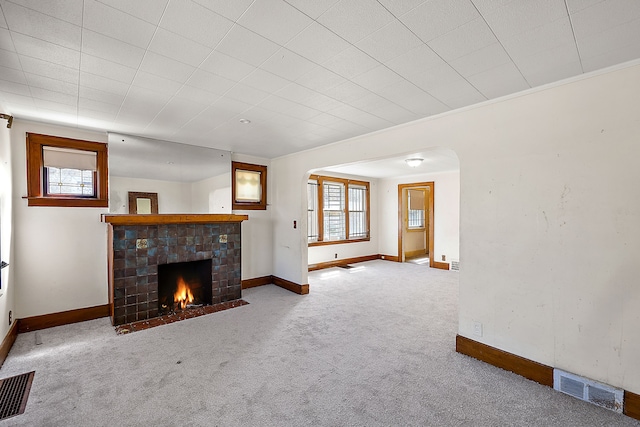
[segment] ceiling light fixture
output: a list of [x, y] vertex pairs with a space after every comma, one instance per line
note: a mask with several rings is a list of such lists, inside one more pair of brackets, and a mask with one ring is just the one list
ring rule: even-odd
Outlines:
[[247, 124], [251, 123], [251, 121], [247, 119], [246, 119], [243, 118], [239, 120], [239, 122], [243, 124]]
[[424, 159], [420, 158], [409, 158], [411, 159], [407, 159], [404, 161], [408, 164], [407, 165], [414, 168], [418, 166], [422, 163]]

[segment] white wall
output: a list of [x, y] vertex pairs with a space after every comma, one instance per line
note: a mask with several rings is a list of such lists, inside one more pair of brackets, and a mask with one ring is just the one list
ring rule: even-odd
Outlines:
[[[9, 266], [0, 271], [1, 277], [0, 302], [0, 337], [5, 337], [10, 327], [8, 320], [9, 318], [9, 311], [12, 311], [12, 320], [15, 320], [15, 289], [13, 273], [14, 266], [13, 241], [12, 189], [12, 164], [11, 155], [10, 132], [6, 126], [7, 122], [4, 120], [0, 120], [0, 250], [1, 260], [9, 263]], [[0, 104], [0, 111], [7, 112]]]
[[234, 153], [232, 153], [232, 161], [263, 165], [267, 166], [267, 210], [233, 210], [234, 214], [245, 214], [249, 216], [248, 221], [243, 221], [241, 226], [242, 264], [242, 272], [241, 276], [243, 280], [273, 275], [273, 233], [272, 202], [277, 191], [273, 183], [271, 163], [269, 159], [262, 158]]
[[101, 214], [106, 213], [108, 209], [79, 207], [28, 207], [26, 197], [26, 132], [31, 132], [101, 142], [107, 142], [107, 133], [99, 133], [15, 119], [11, 131], [11, 147], [13, 182], [14, 248], [12, 259], [13, 284], [15, 292], [15, 317], [21, 318], [104, 304], [108, 303], [106, 225], [101, 222]]
[[196, 212], [192, 210], [192, 187], [190, 183], [123, 177], [109, 176], [109, 212], [117, 214], [129, 214], [128, 201], [128, 191], [158, 193], [158, 214], [183, 213], [187, 213]]
[[440, 261], [442, 255], [446, 255], [447, 263], [451, 260], [459, 260], [460, 200], [460, 171], [413, 175], [411, 176], [380, 180], [379, 188], [380, 208], [380, 254], [398, 255], [398, 185], [422, 182], [434, 182], [434, 254], [429, 255], [435, 257], [435, 261]]
[[232, 212], [231, 197], [231, 172], [219, 175], [201, 181], [195, 182], [191, 184], [191, 212], [196, 213], [210, 213], [223, 214]]
[[[272, 160], [272, 174], [276, 191], [273, 201], [274, 237], [274, 275], [299, 283], [307, 283], [307, 251], [304, 232], [305, 176], [308, 170], [330, 166], [339, 157], [343, 163], [387, 157], [429, 148], [430, 142], [455, 151], [460, 159], [460, 280], [459, 333], [524, 357], [640, 393], [640, 339], [640, 288], [637, 284], [640, 243], [640, 200], [637, 188], [640, 176], [637, 160], [640, 155], [638, 110], [640, 95], [640, 66], [635, 65], [601, 74], [593, 74], [570, 81], [345, 141]], [[473, 336], [473, 320], [484, 324], [484, 337]], [[304, 225], [296, 231], [289, 226], [294, 218]], [[436, 248], [437, 254], [453, 249]]]

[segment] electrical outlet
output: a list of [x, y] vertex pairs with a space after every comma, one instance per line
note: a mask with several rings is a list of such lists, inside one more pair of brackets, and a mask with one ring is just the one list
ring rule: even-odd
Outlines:
[[481, 337], [483, 336], [483, 326], [481, 322], [474, 321], [473, 327], [473, 331], [474, 335]]
[[446, 255], [442, 255], [442, 261], [446, 261]]
[[334, 255], [334, 259], [337, 259], [338, 258], [338, 254], [336, 252]]

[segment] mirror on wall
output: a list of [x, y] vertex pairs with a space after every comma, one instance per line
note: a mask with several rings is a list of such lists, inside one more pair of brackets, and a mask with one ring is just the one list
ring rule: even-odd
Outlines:
[[[152, 212], [161, 214], [176, 213], [231, 213], [231, 152], [167, 141], [113, 133], [109, 133], [109, 213]], [[130, 194], [137, 194], [141, 196], [130, 198]]]

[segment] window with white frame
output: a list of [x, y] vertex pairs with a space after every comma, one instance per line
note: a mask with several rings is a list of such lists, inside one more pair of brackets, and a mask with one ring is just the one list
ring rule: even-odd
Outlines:
[[312, 175], [309, 180], [307, 188], [308, 196], [308, 241], [310, 245], [341, 243], [369, 239], [369, 182], [357, 181], [339, 178]]

